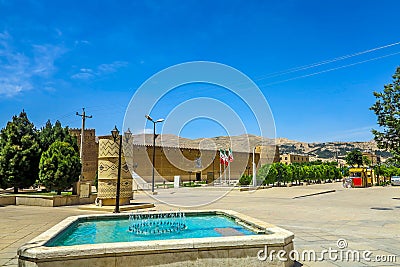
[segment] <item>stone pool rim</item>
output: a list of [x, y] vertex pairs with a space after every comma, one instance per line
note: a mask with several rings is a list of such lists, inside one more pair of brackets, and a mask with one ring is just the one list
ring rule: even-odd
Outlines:
[[[265, 229], [266, 234], [235, 236], [211, 237], [179, 239], [158, 240], [146, 241], [121, 242], [48, 247], [46, 244], [79, 220], [89, 220], [103, 218], [111, 218], [128, 217], [130, 213], [80, 215], [68, 217], [59, 223], [22, 246], [18, 250], [19, 261], [24, 261], [36, 263], [52, 261], [72, 260], [109, 257], [116, 257], [137, 255], [154, 254], [198, 250], [228, 249], [239, 247], [244, 247], [277, 246], [284, 247], [293, 242], [294, 234], [291, 232], [276, 226], [231, 210], [226, 210], [215, 209], [211, 210], [182, 210], [188, 216], [195, 213], [201, 215], [224, 215], [241, 221], [256, 228]], [[169, 211], [155, 212], [143, 212], [147, 214], [169, 213]]]

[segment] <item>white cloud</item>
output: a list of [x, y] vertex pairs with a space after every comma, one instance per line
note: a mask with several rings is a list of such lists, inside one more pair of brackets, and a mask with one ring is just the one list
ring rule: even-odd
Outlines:
[[102, 77], [102, 76], [117, 72], [119, 69], [128, 66], [128, 62], [122, 61], [114, 61], [114, 62], [107, 64], [100, 64], [95, 70], [87, 68], [81, 68], [78, 73], [75, 74], [70, 77], [73, 79], [77, 79], [86, 80], [98, 77]]
[[95, 77], [96, 76], [91, 73], [85, 72], [82, 72], [75, 74], [71, 76], [72, 79], [87, 80], [91, 79]]
[[115, 72], [120, 68], [125, 67], [129, 64], [127, 62], [121, 61], [114, 61], [113, 63], [109, 64], [102, 64], [98, 66], [98, 70], [100, 74], [106, 74]]
[[77, 40], [73, 43], [75, 43], [75, 46], [82, 45], [80, 44], [85, 45], [90, 45], [91, 43], [89, 41], [85, 40]]
[[65, 49], [57, 46], [51, 45], [35, 45], [33, 46], [34, 50], [34, 60], [33, 71], [38, 75], [42, 76], [47, 77], [54, 73], [56, 71], [56, 67], [54, 66], [54, 62], [56, 58], [57, 58], [61, 55], [66, 51]]
[[71, 78], [76, 79], [87, 80], [96, 77], [96, 76], [95, 72], [91, 69], [85, 68], [81, 68], [79, 73], [77, 73], [71, 76]]
[[32, 45], [30, 52], [34, 55], [31, 57], [26, 56], [23, 52], [18, 51], [13, 45], [13, 40], [9, 33], [4, 32], [0, 34], [0, 95], [4, 95], [10, 97], [14, 96], [20, 93], [20, 92], [33, 89], [33, 79], [37, 77], [48, 78], [56, 71], [56, 67], [54, 65], [54, 61], [64, 53], [65, 49], [57, 46], [45, 44], [46, 45]]

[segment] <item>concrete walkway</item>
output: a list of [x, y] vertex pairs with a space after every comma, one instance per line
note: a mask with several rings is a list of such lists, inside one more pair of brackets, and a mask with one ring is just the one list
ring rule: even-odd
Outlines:
[[[274, 188], [249, 192], [231, 191], [217, 201], [204, 206], [189, 209], [230, 209], [277, 225], [295, 233], [295, 249], [301, 252], [305, 250], [313, 250], [318, 253], [328, 248], [337, 249], [337, 239], [344, 239], [347, 243], [346, 250], [370, 250], [372, 254], [371, 258], [381, 255], [397, 255], [396, 262], [370, 262], [363, 260], [356, 262], [339, 261], [331, 260], [325, 254], [324, 261], [318, 262], [302, 260], [303, 266], [400, 266], [400, 187], [376, 187], [360, 189], [343, 189], [341, 183], [327, 184], [285, 188]], [[76, 206], [51, 208], [20, 206], [6, 206], [0, 208], [0, 265], [7, 266], [16, 266], [17, 262], [16, 253], [17, 248], [65, 218], [72, 215], [95, 213], [97, 212], [80, 210]], [[208, 190], [204, 188], [184, 188], [178, 192], [166, 189], [158, 191], [158, 196], [163, 202], [172, 199], [176, 202], [191, 205], [198, 203], [201, 197], [212, 198], [221, 194], [218, 189]], [[135, 194], [135, 202], [154, 202], [157, 210], [165, 210], [178, 209], [153, 199], [145, 193]], [[299, 198], [294, 197], [328, 191], [335, 190], [335, 192]]]
[[[340, 183], [334, 183], [284, 188], [274, 188], [249, 192], [239, 192], [234, 189], [217, 201], [205, 206], [198, 207], [198, 209], [212, 208], [225, 209], [231, 209], [256, 218], [269, 222], [289, 230], [295, 233], [295, 249], [301, 253], [305, 250], [315, 250], [318, 255], [321, 251], [331, 249], [339, 250], [336, 242], [340, 239], [344, 239], [348, 246], [343, 250], [355, 250], [359, 251], [368, 250], [372, 252], [371, 260], [374, 256], [387, 255], [396, 255], [396, 262], [368, 262], [364, 260], [357, 262], [350, 262], [329, 260], [329, 256], [325, 255], [323, 262], [301, 261], [304, 266], [400, 266], [400, 187], [377, 187], [353, 189], [344, 189]], [[197, 189], [191, 188], [185, 188], [182, 192], [168, 195], [168, 190], [159, 190], [159, 194], [155, 196], [163, 201], [173, 199], [173, 203], [177, 203], [189, 205], [201, 202], [199, 191], [215, 198], [217, 189], [207, 192], [206, 188]], [[136, 199], [142, 202], [151, 201], [151, 197], [143, 193], [136, 195]], [[173, 208], [153, 199], [157, 209], [164, 210]], [[319, 193], [326, 193], [298, 198], [297, 197]]]

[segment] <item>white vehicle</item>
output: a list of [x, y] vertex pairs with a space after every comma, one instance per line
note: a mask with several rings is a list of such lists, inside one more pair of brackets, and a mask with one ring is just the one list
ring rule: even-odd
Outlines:
[[391, 184], [392, 186], [399, 185], [400, 187], [400, 176], [392, 176], [391, 179]]

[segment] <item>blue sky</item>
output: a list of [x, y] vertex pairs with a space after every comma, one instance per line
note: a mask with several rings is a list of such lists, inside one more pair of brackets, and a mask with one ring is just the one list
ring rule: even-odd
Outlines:
[[[83, 107], [94, 117], [87, 121], [87, 127], [96, 129], [98, 135], [108, 134], [115, 124], [121, 127], [127, 105], [138, 87], [151, 76], [172, 65], [192, 61], [206, 61], [219, 62], [236, 68], [255, 81], [269, 103], [274, 117], [277, 136], [308, 142], [335, 141], [363, 141], [373, 139], [370, 131], [376, 124], [376, 119], [369, 107], [374, 103], [373, 90], [381, 90], [385, 84], [391, 81], [391, 76], [400, 64], [400, 36], [398, 28], [399, 1], [186, 1], [80, 1], [16, 1], [0, 0], [0, 127], [4, 127], [11, 117], [24, 109], [38, 128], [48, 120], [58, 120], [71, 127], [80, 127], [80, 118], [74, 114]], [[216, 136], [224, 133], [224, 128], [209, 120], [194, 120], [180, 133], [186, 137]], [[190, 88], [181, 88], [178, 95], [169, 97], [177, 103], [186, 99], [193, 93]], [[222, 100], [233, 107], [238, 114], [248, 114], [246, 108], [234, 105], [236, 100], [228, 95]], [[154, 117], [166, 117], [170, 108], [171, 102], [166, 101]], [[221, 95], [217, 88], [206, 87], [199, 96]], [[298, 67], [330, 60], [338, 60], [294, 71], [286, 71]]]

